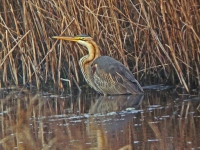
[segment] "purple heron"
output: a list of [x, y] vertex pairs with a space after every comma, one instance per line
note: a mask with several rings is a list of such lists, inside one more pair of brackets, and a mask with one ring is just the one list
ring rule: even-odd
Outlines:
[[89, 54], [84, 56], [79, 60], [79, 64], [83, 75], [87, 83], [94, 89], [99, 93], [106, 95], [109, 94], [109, 95], [124, 94], [134, 94], [143, 93], [143, 89], [135, 78], [131, 71], [126, 68], [122, 63], [108, 56], [101, 56], [100, 53], [99, 49], [97, 45], [90, 36], [82, 34], [72, 37], [58, 36], [54, 36], [53, 38], [62, 40], [73, 41], [87, 47]]

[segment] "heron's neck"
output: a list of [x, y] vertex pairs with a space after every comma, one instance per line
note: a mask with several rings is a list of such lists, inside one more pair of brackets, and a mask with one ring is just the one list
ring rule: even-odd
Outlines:
[[98, 47], [96, 43], [93, 41], [88, 42], [82, 41], [78, 41], [78, 43], [87, 47], [89, 54], [85, 56], [84, 56], [79, 60], [79, 64], [82, 72], [85, 78], [87, 78], [90, 73], [91, 64], [92, 64], [94, 60], [100, 56], [100, 52]]
[[98, 47], [96, 43], [92, 41], [89, 43], [91, 44], [85, 45], [87, 47], [89, 54], [88, 54], [86, 59], [85, 57], [84, 63], [86, 64], [90, 64], [88, 65], [92, 64], [93, 61], [100, 56], [100, 52]]

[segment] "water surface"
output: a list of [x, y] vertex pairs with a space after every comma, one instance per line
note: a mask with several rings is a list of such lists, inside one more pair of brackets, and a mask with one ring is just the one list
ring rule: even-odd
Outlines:
[[172, 90], [157, 89], [151, 90], [146, 90], [144, 95], [114, 96], [107, 96], [109, 97], [100, 96], [91, 91], [83, 92], [81, 94], [73, 96], [68, 95], [43, 92], [39, 92], [22, 89], [1, 89], [0, 94], [0, 149], [49, 149], [84, 150], [88, 149], [103, 150], [118, 150], [127, 149], [125, 150], [140, 149], [200, 149], [200, 97], [195, 93], [191, 95], [177, 93]]

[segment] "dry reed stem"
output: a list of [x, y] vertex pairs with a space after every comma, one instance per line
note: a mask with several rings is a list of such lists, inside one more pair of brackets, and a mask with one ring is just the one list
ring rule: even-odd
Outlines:
[[31, 30], [29, 30], [29, 31], [25, 33], [23, 37], [19, 40], [11, 50], [6, 54], [1, 62], [0, 67], [2, 67], [2, 66], [6, 60], [9, 55], [12, 54], [12, 53], [22, 40], [28, 35]]
[[179, 78], [180, 82], [182, 82], [182, 83], [186, 89], [188, 93], [189, 91], [189, 90], [185, 81], [183, 77], [183, 74], [179, 65], [178, 60], [177, 62], [175, 51], [174, 52], [172, 41], [169, 35], [169, 31], [168, 31], [166, 18], [165, 13], [165, 9], [163, 5], [164, 1], [163, 3], [163, 0], [161, 0], [161, 11], [163, 18], [164, 24], [166, 28], [165, 29], [166, 36], [169, 43], [169, 47], [170, 53], [174, 62], [175, 69]]

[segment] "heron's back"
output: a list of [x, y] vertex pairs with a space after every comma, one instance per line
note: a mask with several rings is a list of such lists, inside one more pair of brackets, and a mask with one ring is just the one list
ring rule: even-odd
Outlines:
[[129, 70], [120, 62], [108, 56], [101, 56], [94, 60], [92, 64], [92, 71], [93, 81], [96, 86], [101, 91], [105, 94], [128, 94], [132, 93], [133, 94], [142, 93], [143, 91], [142, 87], [140, 85], [133, 75], [130, 70]]

